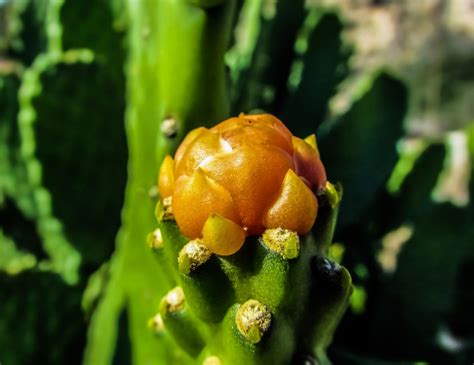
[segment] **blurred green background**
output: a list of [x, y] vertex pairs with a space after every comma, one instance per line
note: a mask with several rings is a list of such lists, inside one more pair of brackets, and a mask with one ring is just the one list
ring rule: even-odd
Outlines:
[[[331, 256], [350, 269], [356, 289], [329, 353], [335, 364], [403, 364], [408, 363], [471, 364], [474, 360], [474, 218], [472, 164], [474, 149], [474, 6], [470, 0], [306, 0], [240, 0], [236, 8], [232, 38], [225, 60], [228, 72], [232, 114], [264, 110], [280, 117], [296, 135], [303, 137], [316, 131], [321, 155], [331, 180], [343, 182], [345, 193]], [[150, 356], [146, 362], [137, 360], [134, 349], [163, 345], [150, 339], [146, 322], [130, 329], [126, 307], [138, 310], [134, 296], [126, 297], [119, 285], [109, 286], [118, 271], [110, 269], [115, 253], [115, 238], [120, 226], [127, 172], [126, 110], [130, 103], [126, 85], [133, 71], [129, 55], [137, 40], [128, 33], [140, 20], [130, 8], [142, 6], [153, 12], [153, 1], [137, 0], [0, 0], [0, 364], [5, 365], [28, 364], [97, 364], [91, 349], [102, 347], [115, 364], [167, 364], [166, 359]], [[96, 317], [111, 315], [108, 325], [87, 331], [97, 304], [103, 296], [109, 299]], [[152, 268], [140, 265], [119, 270], [144, 271], [142, 277], [153, 285]]]

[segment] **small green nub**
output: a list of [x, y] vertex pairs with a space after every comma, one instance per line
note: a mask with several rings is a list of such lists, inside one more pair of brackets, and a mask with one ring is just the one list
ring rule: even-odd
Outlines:
[[274, 229], [268, 229], [263, 233], [262, 237], [262, 241], [265, 246], [281, 255], [284, 259], [292, 259], [298, 257], [300, 245], [299, 244], [299, 237], [296, 232], [281, 228], [276, 228]]
[[271, 313], [265, 305], [254, 299], [250, 299], [240, 306], [236, 314], [236, 324], [239, 331], [248, 341], [254, 344], [258, 343], [269, 328], [271, 323]]
[[160, 199], [157, 204], [155, 210], [155, 215], [157, 219], [160, 223], [162, 221], [167, 221], [174, 220], [174, 217], [172, 209], [172, 196], [163, 199]]
[[210, 250], [204, 245], [200, 239], [196, 239], [189, 242], [182, 248], [178, 256], [178, 266], [181, 273], [188, 275], [198, 267], [206, 262], [210, 258], [211, 254]]
[[161, 305], [165, 310], [166, 313], [174, 313], [179, 312], [183, 310], [185, 305], [185, 296], [182, 287], [176, 287], [169, 291], [162, 300]]
[[152, 232], [148, 234], [147, 239], [148, 244], [150, 248], [155, 249], [159, 249], [163, 247], [163, 242], [161, 230], [158, 228]]
[[324, 190], [324, 192], [327, 197], [327, 201], [328, 201], [331, 208], [333, 209], [339, 204], [341, 197], [335, 185], [334, 185], [328, 181], [327, 180]]
[[148, 327], [156, 334], [160, 334], [164, 332], [164, 327], [163, 320], [160, 314], [158, 313], [153, 317], [149, 319], [148, 323]]

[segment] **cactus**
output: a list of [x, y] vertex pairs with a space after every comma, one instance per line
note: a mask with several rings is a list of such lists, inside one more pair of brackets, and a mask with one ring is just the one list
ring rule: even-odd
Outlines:
[[[474, 193], [469, 163], [474, 133], [462, 130], [471, 120], [472, 71], [472, 12], [466, 0], [434, 1], [428, 7], [417, 2], [362, 1], [244, 0], [232, 2], [213, 0], [100, 0], [90, 3], [71, 0], [0, 0], [0, 304], [0, 362], [10, 364], [39, 363], [104, 364], [119, 363], [156, 364], [219, 363], [235, 355], [208, 350], [219, 345], [208, 334], [209, 328], [226, 329], [224, 323], [205, 320], [205, 301], [212, 288], [202, 287], [193, 291], [190, 284], [207, 274], [211, 284], [220, 278], [231, 295], [219, 295], [218, 317], [238, 302], [240, 317], [254, 322], [254, 327], [235, 322], [237, 339], [249, 337], [248, 346], [266, 350], [250, 361], [267, 361], [276, 320], [273, 307], [259, 296], [237, 300], [238, 295], [257, 286], [241, 285], [235, 290], [236, 277], [222, 272], [221, 263], [245, 255], [253, 243], [258, 257], [251, 256], [255, 265], [276, 250], [292, 268], [304, 257], [306, 238], [287, 231], [261, 231], [231, 256], [220, 256], [216, 226], [232, 226], [236, 245], [242, 240], [242, 228], [213, 215], [202, 236], [184, 240], [170, 220], [162, 223], [176, 230], [176, 241], [184, 247], [172, 257], [166, 255], [169, 237], [153, 218], [156, 196], [156, 172], [164, 156], [171, 154], [188, 131], [200, 125], [209, 127], [233, 114], [267, 112], [279, 116], [298, 137], [317, 132], [319, 149], [331, 181], [344, 183], [344, 195], [329, 256], [349, 268], [355, 285], [349, 308], [339, 326], [327, 355], [336, 364], [390, 364], [383, 360], [399, 358], [465, 364], [473, 358], [472, 288], [468, 279], [472, 272], [473, 203], [463, 206]], [[313, 329], [321, 335], [293, 351], [294, 363], [325, 361], [324, 348], [333, 329], [326, 323]], [[173, 316], [176, 325], [182, 318], [191, 332], [174, 332], [159, 311], [180, 307], [180, 299], [184, 298], [183, 317]], [[123, 225], [113, 250], [126, 183], [126, 133], [129, 141], [129, 182]], [[329, 206], [319, 199], [315, 230]], [[288, 331], [277, 328], [278, 336], [306, 326], [288, 324]], [[308, 328], [315, 325], [316, 312], [306, 318]], [[171, 306], [159, 302], [170, 291]], [[232, 82], [225, 82], [223, 57]], [[274, 232], [286, 235], [288, 240], [272, 239]], [[388, 38], [386, 29], [396, 31]], [[127, 128], [123, 128], [125, 107]]]
[[[351, 289], [350, 278], [346, 270], [328, 261], [327, 252], [332, 237], [338, 205], [336, 190], [332, 189], [326, 205], [320, 207], [314, 235], [297, 236], [276, 231], [255, 231], [265, 243], [261, 244], [256, 236], [249, 236], [243, 248], [226, 259], [209, 254], [217, 249], [196, 240], [186, 241], [170, 218], [169, 205], [164, 198], [157, 213], [161, 221], [158, 231], [153, 221], [153, 187], [160, 162], [164, 159], [160, 189], [166, 199], [166, 186], [174, 180], [166, 171], [172, 170], [170, 159], [164, 156], [172, 153], [188, 131], [203, 123], [214, 124], [228, 115], [229, 105], [225, 88], [224, 55], [230, 31], [230, 21], [234, 5], [231, 0], [207, 8], [184, 1], [161, 2], [151, 10], [144, 2], [139, 7], [131, 0], [128, 10], [133, 20], [129, 31], [133, 47], [130, 54], [128, 87], [130, 99], [127, 127], [130, 159], [129, 178], [123, 215], [124, 223], [119, 238], [118, 249], [111, 263], [111, 278], [105, 294], [92, 318], [85, 363], [110, 363], [111, 349], [115, 340], [111, 329], [127, 302], [130, 309], [129, 320], [133, 332], [140, 333], [140, 340], [134, 343], [132, 360], [142, 364], [152, 357], [158, 361], [188, 363], [219, 361], [226, 363], [285, 363], [313, 355], [326, 362], [324, 352], [346, 304]], [[297, 161], [312, 189], [326, 187], [314, 149], [301, 140], [294, 142], [286, 130], [290, 150], [294, 145], [301, 159]], [[205, 238], [221, 232], [214, 230], [227, 217], [212, 216], [218, 221], [211, 221]], [[297, 182], [305, 195], [315, 200], [309, 188], [291, 173], [289, 179]], [[140, 243], [150, 231], [149, 242], [156, 252], [156, 259]], [[312, 212], [300, 233], [307, 233], [315, 218], [314, 203]], [[287, 169], [282, 169], [272, 189], [279, 189]], [[157, 43], [156, 54], [147, 52], [150, 42]], [[151, 329], [148, 334], [142, 330], [148, 318]], [[217, 329], [221, 335], [220, 343], [213, 334]], [[209, 67], [214, 70], [212, 75], [205, 71]], [[310, 165], [312, 156], [317, 166]], [[180, 22], [184, 16], [189, 22]], [[315, 300], [321, 295], [325, 300]]]
[[273, 364], [302, 363], [309, 357], [321, 364], [330, 364], [325, 353], [337, 324], [347, 305], [352, 289], [351, 278], [346, 269], [331, 261], [327, 257], [332, 238], [342, 191], [326, 181], [326, 175], [317, 150], [314, 135], [304, 140], [294, 137], [279, 120], [270, 115], [242, 115], [231, 118], [210, 129], [201, 128], [191, 131], [177, 150], [174, 161], [168, 155], [161, 166], [158, 182], [161, 197], [155, 212], [160, 225], [149, 237], [150, 245], [175, 286], [161, 300], [159, 317], [164, 326], [161, 330], [171, 337], [197, 363], [214, 362], [224, 364]]

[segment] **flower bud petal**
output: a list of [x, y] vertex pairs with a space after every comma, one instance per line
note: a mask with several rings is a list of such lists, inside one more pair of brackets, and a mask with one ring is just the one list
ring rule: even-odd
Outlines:
[[[293, 147], [291, 137], [291, 133], [285, 129], [279, 128], [278, 124], [278, 123], [283, 124], [275, 118], [276, 122], [273, 123], [273, 120], [268, 118], [252, 118], [255, 117], [250, 115], [237, 118], [231, 118], [219, 124], [212, 129], [218, 130], [226, 141], [234, 148], [246, 144], [254, 144], [273, 145], [282, 149], [291, 154], [293, 153]], [[278, 127], [273, 127], [274, 123]]]
[[303, 234], [307, 233], [311, 228], [316, 218], [318, 209], [318, 204], [314, 194], [298, 176], [292, 170], [288, 170], [283, 181], [278, 197], [265, 215], [264, 222], [266, 228], [276, 228], [280, 227]]
[[186, 175], [190, 176], [198, 167], [200, 163], [210, 156], [225, 152], [229, 152], [225, 144], [224, 146], [221, 136], [218, 132], [212, 132], [206, 129], [201, 132], [189, 146], [186, 152], [182, 157], [180, 161], [176, 163], [176, 176]]
[[233, 199], [227, 190], [218, 183], [206, 176], [199, 167], [190, 177], [183, 175], [176, 180], [172, 203], [172, 207], [175, 219], [182, 233], [187, 237], [193, 239], [200, 237], [201, 229], [211, 213], [217, 213], [239, 224], [240, 220]]
[[278, 131], [283, 135], [285, 135], [288, 140], [290, 140], [292, 136], [292, 134], [288, 129], [279, 119], [274, 116], [270, 114], [253, 114], [251, 115], [244, 115], [243, 117], [254, 121], [258, 121], [267, 125], [269, 125], [273, 128]]
[[213, 253], [224, 256], [233, 254], [241, 248], [245, 241], [246, 233], [239, 225], [230, 220], [223, 217], [218, 214], [211, 214], [206, 221], [202, 230], [202, 239], [205, 245]]
[[319, 152], [305, 141], [297, 137], [293, 137], [294, 156], [294, 162], [297, 175], [304, 177], [309, 183], [310, 189], [316, 190], [324, 187], [327, 180], [325, 169], [319, 157]]
[[171, 156], [167, 155], [164, 159], [161, 166], [159, 171], [158, 186], [159, 192], [162, 198], [166, 198], [172, 195], [173, 191], [175, 177], [174, 179], [174, 164], [173, 160]]
[[183, 156], [186, 152], [188, 148], [200, 134], [206, 130], [207, 129], [203, 127], [199, 127], [199, 128], [194, 129], [188, 133], [177, 149], [175, 155], [175, 165], [177, 165], [181, 160]]

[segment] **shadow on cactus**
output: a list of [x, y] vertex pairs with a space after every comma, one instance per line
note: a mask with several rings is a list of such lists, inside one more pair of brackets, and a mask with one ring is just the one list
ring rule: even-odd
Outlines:
[[343, 190], [327, 181], [324, 167], [320, 159], [315, 136], [308, 137], [304, 140], [293, 136], [280, 120], [268, 114], [252, 115], [241, 114], [209, 129], [199, 128], [190, 132], [177, 150], [174, 159], [167, 155], [160, 169], [158, 184], [161, 198], [155, 211], [160, 225], [149, 237], [149, 242], [175, 287], [162, 298], [159, 314], [149, 322], [156, 331], [172, 338], [196, 363], [213, 364], [305, 364], [312, 359], [319, 364], [330, 364], [325, 352], [337, 325], [346, 308], [352, 289], [351, 277], [347, 270], [327, 258]]

